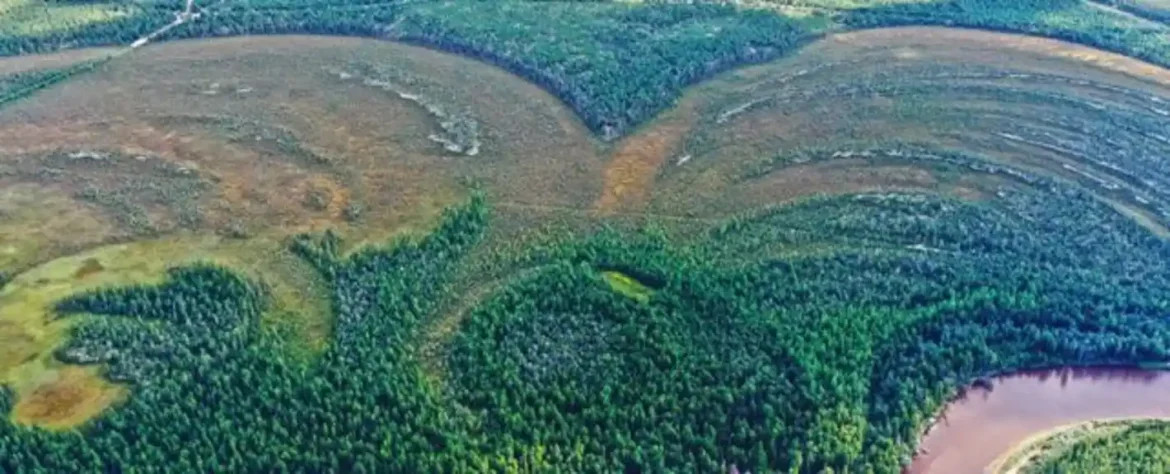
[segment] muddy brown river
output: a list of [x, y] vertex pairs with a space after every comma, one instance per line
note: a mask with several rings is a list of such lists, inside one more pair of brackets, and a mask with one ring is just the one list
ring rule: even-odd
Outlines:
[[1170, 372], [1117, 368], [1081, 368], [1024, 372], [992, 379], [993, 390], [974, 388], [968, 390], [966, 395], [948, 405], [936, 423], [923, 438], [920, 448], [926, 450], [914, 459], [906, 474], [979, 474], [987, 472], [990, 464], [999, 456], [1017, 444], [1036, 434], [1066, 425], [1098, 419], [1137, 417], [1170, 417]]

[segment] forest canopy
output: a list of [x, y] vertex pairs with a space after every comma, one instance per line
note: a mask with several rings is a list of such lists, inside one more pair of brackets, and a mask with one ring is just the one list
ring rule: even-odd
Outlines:
[[[679, 245], [661, 233], [608, 230], [516, 253], [494, 268], [530, 269], [474, 306], [443, 356], [444, 373], [437, 380], [426, 375], [420, 356], [426, 329], [452, 290], [450, 277], [487, 228], [489, 211], [482, 195], [449, 212], [430, 236], [346, 255], [336, 234], [301, 236], [291, 247], [329, 280], [337, 328], [327, 352], [308, 365], [282, 354], [279, 334], [258, 331], [256, 319], [266, 302], [264, 289], [216, 266], [177, 267], [163, 285], [103, 289], [61, 301], [59, 312], [99, 314], [80, 326], [60, 356], [76, 362], [107, 362], [111, 378], [136, 384], [129, 402], [85, 426], [83, 437], [0, 424], [0, 469], [27, 472], [166, 465], [183, 470], [285, 468], [296, 471], [396, 472], [490, 470], [603, 472], [696, 470], [711, 472], [733, 465], [761, 472], [769, 470], [898, 472], [911, 453], [922, 425], [961, 383], [985, 374], [1053, 364], [1125, 364], [1170, 359], [1170, 325], [1164, 319], [1170, 246], [1091, 198], [1052, 183], [1047, 190], [1017, 191], [998, 204], [976, 204], [919, 194], [867, 194], [822, 198], [737, 218], [712, 229], [701, 244]], [[812, 242], [838, 250], [795, 256], [771, 252]]]
[[[792, 84], [808, 70], [762, 79], [774, 89], [760, 97], [751, 83], [695, 120], [711, 127], [730, 116], [787, 123], [781, 104], [800, 109], [814, 94], [826, 110], [841, 100], [865, 101], [857, 120], [923, 112], [913, 99], [953, 94], [961, 125], [994, 122], [976, 137], [991, 150], [1047, 150], [1087, 168], [1033, 160], [1047, 175], [969, 150], [958, 132], [936, 141], [888, 138], [876, 148], [845, 141], [779, 149], [767, 140], [745, 144], [746, 163], [727, 175], [704, 174], [713, 158], [669, 155], [708, 130], [678, 130], [678, 142], [630, 160], [675, 163], [638, 169], [653, 180], [673, 172], [680, 182], [763, 188], [784, 171], [830, 183], [811, 192], [713, 217], [693, 208], [667, 215], [650, 203], [605, 215], [596, 207], [504, 201], [461, 173], [476, 165], [507, 171], [500, 156], [368, 153], [359, 139], [337, 141], [385, 170], [352, 178], [360, 185], [444, 162], [443, 178], [468, 185], [448, 201], [418, 199], [440, 216], [421, 231], [382, 241], [306, 225], [315, 232], [261, 239], [320, 291], [328, 327], [319, 351], [307, 354], [280, 328], [263, 324], [279, 290], [255, 272], [210, 260], [174, 266], [153, 283], [95, 286], [50, 301], [51, 317], [70, 324], [52, 362], [89, 366], [130, 394], [75, 430], [55, 431], [0, 419], [0, 472], [679, 472], [900, 473], [934, 415], [971, 380], [1038, 367], [1170, 363], [1170, 240], [1157, 235], [1166, 216], [1164, 108], [1143, 87], [1002, 68], [908, 64], [918, 82], [895, 82], [890, 71], [798, 92]], [[186, 2], [10, 2], [0, 3], [0, 55], [34, 54], [86, 46], [129, 44], [175, 22], [154, 41], [245, 35], [302, 33], [374, 37], [454, 52], [498, 65], [543, 87], [573, 109], [596, 135], [612, 140], [633, 132], [672, 106], [688, 86], [737, 66], [779, 58], [828, 33], [887, 26], [943, 25], [1022, 33], [1072, 40], [1170, 67], [1170, 28], [1136, 4], [1027, 0], [807, 0], [726, 2], [260, 0], [199, 3], [189, 16], [177, 15]], [[335, 157], [298, 141], [293, 127], [239, 121], [202, 110], [127, 126], [180, 156], [208, 149], [267, 159], [294, 154], [321, 170]], [[1054, 461], [1045, 473], [1158, 464], [1164, 427], [1142, 425], [1115, 443], [1086, 443]], [[102, 60], [0, 76], [0, 107], [102, 65]], [[319, 225], [330, 212], [360, 222], [363, 208], [342, 206], [344, 173], [320, 174], [304, 204]], [[20, 156], [11, 162], [135, 167], [158, 156], [55, 151], [44, 156]], [[621, 168], [600, 164], [579, 195], [628, 184]], [[870, 186], [844, 162], [929, 185]], [[343, 71], [328, 78], [355, 98], [380, 81]], [[208, 175], [249, 205], [261, 200], [227, 172]], [[185, 90], [183, 106], [222, 93], [210, 80]], [[450, 116], [416, 99], [405, 111], [442, 125]], [[250, 166], [310, 175], [290, 162], [240, 160]], [[0, 387], [0, 413], [16, 412], [19, 398], [11, 387]], [[230, 100], [264, 95], [250, 86], [222, 86]], [[557, 216], [557, 232], [532, 224], [536, 211]], [[310, 96], [300, 107], [359, 111]], [[221, 149], [196, 141], [227, 130], [231, 137]], [[869, 123], [816, 133], [853, 138]], [[148, 183], [150, 207], [175, 196]], [[210, 238], [249, 241], [242, 225]], [[175, 139], [166, 123], [200, 122]], [[26, 173], [39, 178], [63, 175], [64, 165]], [[167, 172], [193, 178], [203, 170], [183, 165]], [[1015, 103], [1017, 110], [974, 108], [989, 102]], [[98, 130], [114, 130], [120, 117], [101, 117]], [[502, 224], [497, 204], [522, 218]], [[414, 190], [405, 189], [376, 202], [386, 206]], [[410, 122], [372, 121], [375, 132]], [[1044, 103], [1064, 105], [1069, 114], [1045, 113]], [[373, 90], [397, 101], [409, 92]], [[85, 187], [73, 196], [101, 204]], [[1045, 80], [1060, 90], [1028, 90]]]
[[[157, 40], [260, 34], [304, 33], [376, 37], [423, 45], [490, 61], [542, 86], [573, 108], [593, 131], [607, 138], [621, 137], [672, 105], [684, 88], [733, 67], [775, 59], [826, 33], [843, 29], [915, 25], [959, 26], [1053, 37], [1115, 51], [1161, 65], [1170, 66], [1170, 27], [1144, 25], [1120, 12], [1097, 9], [1082, 0], [941, 0], [910, 2], [839, 0], [769, 0], [742, 7], [722, 2], [574, 2], [509, 0], [477, 2], [413, 1], [255, 0], [243, 2], [196, 2], [201, 17], [168, 31]], [[173, 21], [186, 2], [171, 0], [145, 3], [106, 3], [61, 7], [17, 3], [0, 23], [0, 50], [0, 56], [41, 53], [84, 46], [126, 45]]]

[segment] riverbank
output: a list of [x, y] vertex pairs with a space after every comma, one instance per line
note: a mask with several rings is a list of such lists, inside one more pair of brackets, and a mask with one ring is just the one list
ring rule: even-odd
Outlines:
[[1021, 474], [1029, 467], [1048, 457], [1057, 456], [1062, 452], [1076, 444], [1094, 438], [1112, 436], [1140, 422], [1149, 421], [1165, 421], [1170, 419], [1166, 418], [1132, 417], [1128, 418], [1102, 419], [1063, 426], [1035, 434], [1007, 451], [989, 465], [986, 471], [992, 474]]
[[991, 378], [989, 388], [968, 388], [965, 394], [948, 405], [922, 439], [919, 453], [905, 473], [912, 474], [998, 472], [992, 470], [1031, 445], [1074, 427], [1099, 420], [1144, 419], [1170, 418], [1170, 372], [1123, 368], [1090, 368], [1031, 371]]

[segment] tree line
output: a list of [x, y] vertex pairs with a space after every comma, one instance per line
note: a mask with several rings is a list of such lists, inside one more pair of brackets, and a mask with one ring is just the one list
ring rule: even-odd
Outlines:
[[[609, 139], [622, 136], [672, 105], [685, 87], [737, 66], [775, 59], [795, 50], [835, 25], [850, 28], [920, 25], [958, 26], [1052, 37], [1114, 51], [1170, 67], [1170, 44], [1163, 29], [1142, 28], [1125, 17], [1086, 7], [1080, 0], [950, 0], [934, 2], [890, 3], [875, 1], [872, 6], [843, 10], [833, 0], [794, 2], [816, 6], [812, 17], [790, 17], [769, 8], [739, 7], [720, 2], [672, 3], [583, 2], [431, 2], [369, 1], [339, 3], [332, 0], [266, 0], [206, 5], [201, 17], [163, 35], [159, 41], [255, 34], [315, 34], [361, 36], [396, 40], [466, 55], [496, 64], [544, 87], [574, 109], [593, 131]], [[0, 56], [43, 53], [69, 47], [125, 45], [173, 21], [175, 12], [184, 8], [184, 2], [169, 1], [117, 6], [119, 14], [107, 20], [62, 27], [55, 24], [28, 34], [0, 36]]]
[[[897, 472], [908, 461], [925, 423], [962, 384], [983, 375], [1042, 366], [1163, 361], [1170, 359], [1170, 322], [1166, 321], [1170, 246], [1085, 193], [1048, 181], [1030, 188], [1006, 192], [993, 202], [972, 203], [929, 195], [896, 193], [825, 197], [734, 218], [689, 245], [676, 243], [662, 232], [605, 230], [494, 256], [534, 270], [512, 280], [474, 305], [437, 356], [419, 351], [442, 300], [459, 297], [450, 281], [487, 228], [488, 208], [483, 195], [449, 211], [431, 235], [347, 254], [339, 237], [331, 233], [296, 238], [291, 247], [329, 281], [335, 324], [331, 345], [319, 359], [307, 361], [284, 355], [281, 336], [257, 324], [267, 298], [264, 288], [217, 266], [176, 268], [162, 285], [100, 290], [66, 298], [58, 310], [100, 315], [79, 325], [60, 357], [77, 362], [106, 363], [111, 376], [134, 385], [130, 400], [81, 428], [77, 436], [0, 423], [0, 471], [43, 472], [144, 469], [315, 472], [641, 472], [747, 470], [755, 472]], [[438, 383], [423, 374], [423, 357], [440, 357], [448, 370]], [[640, 288], [636, 295], [613, 282]]]

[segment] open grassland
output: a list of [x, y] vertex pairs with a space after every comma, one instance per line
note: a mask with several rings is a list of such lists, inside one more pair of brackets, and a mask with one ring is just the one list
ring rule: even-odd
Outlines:
[[[5, 340], [31, 340], [29, 333], [49, 331], [26, 348], [5, 353], [4, 371], [43, 366], [66, 324], [42, 330], [53, 302], [81, 283], [126, 284], [183, 262], [213, 260], [267, 283], [279, 302], [271, 312], [284, 311], [313, 348], [330, 334], [324, 297], [302, 262], [281, 249], [290, 235], [335, 229], [354, 246], [384, 242], [396, 234], [429, 228], [441, 209], [461, 199], [464, 179], [479, 182], [518, 213], [547, 214], [546, 208], [586, 209], [600, 192], [600, 167], [604, 165], [588, 132], [573, 115], [540, 89], [479, 63], [409, 47], [356, 40], [288, 37], [251, 40], [235, 39], [211, 44], [177, 43], [156, 52], [126, 57], [54, 91], [10, 106], [0, 118], [0, 236], [0, 269], [10, 276], [61, 267], [66, 275], [85, 273], [78, 281], [49, 279], [15, 280], [7, 289], [25, 308], [5, 307], [21, 320], [7, 325]], [[95, 257], [92, 272], [80, 271], [87, 259], [63, 261], [53, 259], [95, 247], [115, 254]], [[454, 139], [482, 142], [477, 153], [448, 151]], [[40, 385], [16, 384], [19, 394], [33, 394]]]
[[[100, 52], [93, 52], [87, 51], [87, 54], [69, 54], [61, 55], [40, 63], [50, 65], [54, 63], [71, 63], [65, 66], [58, 67], [35, 65], [28, 65], [27, 70], [16, 70], [8, 73], [0, 71], [0, 107], [32, 95], [39, 91], [69, 79], [77, 75], [89, 72], [101, 65], [107, 58], [100, 56]], [[77, 60], [77, 57], [93, 56], [98, 58], [89, 61]]]
[[[341, 2], [334, 0], [197, 1], [189, 16], [175, 16], [185, 10], [185, 2], [173, 0], [137, 3], [60, 4], [36, 0], [6, 0], [11, 14], [0, 19], [0, 46], [0, 55], [40, 53], [83, 46], [129, 45], [149, 36], [152, 41], [251, 34], [322, 34], [374, 37], [424, 45], [493, 62], [542, 86], [573, 108], [590, 129], [607, 140], [626, 135], [671, 106], [684, 88], [733, 67], [771, 60], [789, 53], [828, 32], [851, 29], [917, 25], [958, 26], [1052, 37], [1094, 46], [1162, 65], [1170, 65], [1170, 26], [1133, 14], [1123, 6], [1134, 2], [1094, 3], [1084, 0], [760, 0], [733, 5], [725, 2], [556, 2], [511, 0], [484, 2], [386, 1]], [[162, 29], [177, 20], [175, 28]]]
[[103, 59], [113, 54], [116, 50], [112, 48], [98, 48], [75, 49], [51, 54], [46, 54], [27, 57], [20, 60], [0, 61], [0, 76], [5, 81], [12, 81], [20, 73], [32, 71], [42, 71], [60, 69], [86, 61]]
[[722, 216], [746, 208], [796, 199], [809, 194], [891, 190], [932, 191], [978, 201], [991, 198], [999, 188], [1026, 185], [1044, 176], [1079, 185], [1161, 233], [1169, 211], [1161, 159], [1170, 145], [1164, 129], [1170, 121], [1170, 72], [1132, 59], [1056, 41], [967, 30], [908, 28], [841, 34], [811, 46], [791, 58], [729, 74], [690, 90], [675, 109], [641, 135], [671, 143], [641, 161], [642, 188], [654, 186], [651, 212], [706, 217]]
[[[521, 32], [501, 40], [485, 25], [466, 53], [484, 56], [482, 44], [510, 44], [488, 59], [543, 58], [533, 72], [575, 63], [575, 74], [544, 76], [555, 95], [485, 63], [400, 44], [343, 38], [294, 36], [182, 41], [142, 49], [2, 109], [0, 123], [0, 325], [0, 408], [14, 423], [0, 423], [0, 472], [33, 466], [61, 471], [164, 465], [179, 471], [289, 469], [311, 471], [510, 472], [720, 471], [899, 472], [929, 418], [959, 385], [977, 376], [1041, 365], [1170, 361], [1169, 280], [1167, 171], [1160, 157], [1170, 150], [1170, 73], [1154, 65], [1069, 43], [969, 30], [903, 28], [836, 34], [784, 60], [730, 73], [691, 89], [666, 113], [652, 113], [674, 97], [617, 97], [593, 108], [564, 97], [599, 100], [595, 51], [519, 52]], [[714, 25], [736, 32], [724, 7], [679, 7], [662, 16], [625, 5], [618, 23], [646, 23], [640, 34], [687, 51]], [[517, 4], [421, 3], [395, 32], [467, 31], [471, 8], [517, 14]], [[519, 24], [553, 12], [570, 19], [597, 18], [609, 6], [534, 5]], [[651, 77], [675, 90], [727, 65]], [[624, 117], [621, 139], [605, 143], [611, 113]], [[24, 427], [70, 428], [87, 421], [79, 436]], [[0, 61], [9, 70], [39, 69], [16, 58]], [[290, 16], [304, 10], [263, 3]]]

